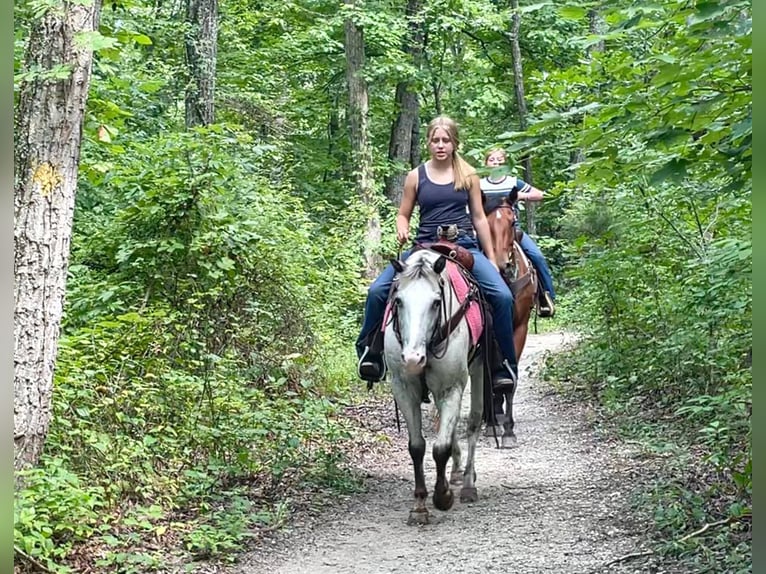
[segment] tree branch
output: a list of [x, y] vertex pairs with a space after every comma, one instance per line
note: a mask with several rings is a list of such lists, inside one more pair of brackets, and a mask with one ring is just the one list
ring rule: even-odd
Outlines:
[[52, 570], [51, 570], [31, 556], [23, 551], [16, 545], [14, 545], [14, 553], [17, 554], [24, 560], [34, 567], [43, 572], [52, 574]]

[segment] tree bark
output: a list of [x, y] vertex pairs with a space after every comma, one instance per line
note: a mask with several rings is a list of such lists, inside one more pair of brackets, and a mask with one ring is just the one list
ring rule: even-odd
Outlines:
[[205, 126], [214, 123], [214, 107], [215, 75], [217, 58], [218, 6], [217, 0], [187, 0], [187, 12], [186, 16], [188, 28], [185, 42], [186, 48], [186, 56], [190, 79], [187, 85], [185, 103], [186, 127]]
[[[393, 173], [386, 178], [385, 185], [385, 194], [396, 206], [400, 203], [407, 170], [399, 166], [410, 161], [409, 168], [418, 164], [411, 164], [412, 157], [413, 137], [418, 120], [420, 105], [417, 91], [412, 78], [405, 78], [397, 84], [395, 99], [398, 114], [393, 122], [389, 144], [388, 158], [394, 169]], [[423, 24], [419, 17], [422, 5], [420, 0], [408, 0], [406, 11], [408, 22], [408, 34], [402, 47], [403, 51], [409, 55], [416, 70], [421, 69], [422, 61]]]
[[365, 277], [372, 279], [377, 275], [380, 265], [380, 258], [376, 256], [381, 237], [381, 231], [378, 210], [375, 202], [372, 163], [372, 151], [369, 139], [368, 110], [368, 88], [362, 73], [365, 61], [363, 30], [354, 21], [355, 0], [344, 0], [351, 11], [345, 22], [346, 77], [349, 97], [349, 117], [350, 139], [357, 191], [366, 212], [367, 219], [363, 249], [363, 254], [365, 265]]
[[[525, 98], [523, 70], [519, 42], [519, 34], [521, 19], [518, 0], [511, 0], [512, 11], [510, 36], [512, 48], [512, 53], [514, 84], [519, 120], [520, 131], [524, 132], [527, 128], [527, 110]], [[526, 208], [527, 232], [532, 235], [536, 235], [535, 207], [537, 202], [527, 201]], [[526, 153], [522, 158], [524, 169], [524, 180], [531, 185], [533, 185], [531, 157]]]
[[[84, 113], [92, 68], [93, 50], [77, 41], [86, 33], [97, 29], [101, 2], [67, 2], [53, 8], [33, 23], [26, 50], [24, 71], [41, 70], [36, 76], [22, 83], [15, 116], [14, 173], [14, 467], [17, 471], [35, 464], [39, 459], [50, 423], [53, 377], [65, 292]], [[46, 72], [61, 65], [71, 68], [65, 79], [45, 78]]]

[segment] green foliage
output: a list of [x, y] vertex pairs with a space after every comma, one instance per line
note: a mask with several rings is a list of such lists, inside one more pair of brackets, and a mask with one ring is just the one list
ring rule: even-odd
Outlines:
[[14, 547], [23, 554], [24, 558], [30, 557], [55, 572], [67, 572], [72, 571], [56, 562], [67, 556], [75, 544], [88, 540], [96, 532], [101, 519], [101, 513], [106, 504], [104, 489], [100, 486], [86, 486], [77, 475], [67, 470], [67, 461], [60, 457], [43, 459], [42, 464], [35, 468], [21, 472], [19, 477], [24, 481], [24, 488], [16, 492], [14, 503]]
[[[747, 510], [751, 496], [750, 413], [751, 300], [751, 16], [744, 0], [690, 3], [666, 0], [646, 6], [624, 1], [598, 8], [604, 30], [590, 31], [590, 8], [559, 2], [522, 2], [520, 36], [530, 128], [519, 133], [511, 65], [509, 6], [483, 0], [427, 0], [418, 16], [426, 35], [422, 62], [411, 61], [402, 44], [408, 24], [402, 3], [371, 1], [348, 10], [323, 0], [220, 4], [215, 126], [186, 133], [183, 104], [187, 80], [183, 27], [175, 4], [128, 0], [106, 6], [99, 31], [82, 40], [97, 50], [85, 122], [64, 323], [56, 374], [53, 422], [41, 468], [31, 473], [16, 502], [16, 546], [55, 569], [84, 541], [106, 547], [96, 567], [125, 573], [161, 567], [166, 558], [144, 543], [163, 536], [194, 557], [234, 552], [259, 525], [281, 525], [289, 507], [277, 505], [300, 480], [306, 487], [353, 491], [360, 483], [344, 462], [341, 446], [349, 431], [336, 417], [333, 399], [346, 394], [354, 371], [353, 344], [367, 287], [358, 277], [366, 209], [353, 191], [344, 84], [343, 25], [347, 16], [362, 26], [367, 44], [365, 77], [369, 84], [369, 125], [377, 181], [394, 168], [386, 162], [397, 82], [408, 78], [421, 96], [421, 126], [439, 111], [459, 120], [465, 155], [478, 165], [483, 149], [501, 142], [515, 158], [531, 153], [535, 184], [548, 192], [538, 212], [539, 244], [553, 265], [559, 296], [557, 317], [539, 327], [572, 326], [585, 335], [584, 344], [562, 366], [573, 386], [598, 398], [609, 412], [639, 423], [671, 418], [704, 450], [705, 470], [716, 487], [709, 492], [666, 489], [680, 501], [654, 499], [657, 524], [664, 535], [700, 524], [718, 498]], [[30, 23], [58, 4], [46, 0], [15, 3], [14, 63], [18, 81], [63, 77], [63, 67], [18, 74]], [[381, 254], [394, 255], [394, 207], [380, 196]], [[717, 545], [744, 554], [735, 535]], [[95, 515], [110, 519], [98, 529]]]

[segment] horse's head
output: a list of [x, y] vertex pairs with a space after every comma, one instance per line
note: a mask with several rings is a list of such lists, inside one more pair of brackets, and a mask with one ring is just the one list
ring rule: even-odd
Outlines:
[[490, 212], [487, 216], [492, 239], [495, 258], [495, 261], [501, 273], [504, 272], [509, 263], [509, 258], [512, 251], [515, 234], [515, 214], [513, 208], [506, 200]]
[[393, 303], [397, 318], [402, 347], [401, 358], [405, 372], [412, 374], [419, 374], [425, 368], [428, 345], [439, 323], [445, 284], [447, 280], [443, 275], [447, 260], [444, 256], [423, 249], [412, 254], [405, 263], [398, 260], [391, 261], [398, 274], [398, 285]]

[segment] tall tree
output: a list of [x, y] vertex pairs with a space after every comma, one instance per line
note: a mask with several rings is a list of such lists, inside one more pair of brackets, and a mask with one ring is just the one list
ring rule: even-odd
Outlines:
[[[603, 20], [600, 15], [597, 8], [592, 8], [588, 10], [588, 30], [591, 35], [597, 35], [602, 33], [603, 24]], [[575, 165], [583, 162], [585, 158], [583, 149], [577, 146], [570, 154], [570, 164]], [[604, 48], [604, 42], [603, 39], [591, 44], [586, 49], [587, 59], [590, 60], [595, 52], [603, 52]], [[573, 123], [580, 124], [583, 120], [582, 114], [575, 114], [572, 119]]]
[[14, 227], [14, 469], [18, 470], [37, 463], [50, 424], [53, 377], [65, 291], [85, 105], [90, 81], [93, 53], [87, 36], [97, 29], [101, 4], [99, 0], [83, 1], [65, 1], [59, 6], [51, 6], [46, 13], [32, 23], [23, 68], [29, 75], [21, 85], [18, 105], [15, 116]]
[[185, 106], [187, 127], [208, 125], [214, 122], [214, 106], [215, 76], [217, 55], [218, 17], [218, 0], [187, 0], [187, 22], [188, 28], [185, 42], [187, 62], [190, 76], [186, 91]]
[[346, 76], [349, 99], [349, 106], [348, 110], [352, 156], [357, 189], [366, 213], [367, 221], [363, 252], [365, 264], [365, 277], [370, 278], [377, 276], [379, 265], [378, 258], [375, 254], [381, 238], [381, 231], [378, 210], [374, 198], [373, 159], [369, 136], [368, 114], [369, 110], [367, 82], [362, 74], [365, 62], [365, 51], [363, 29], [355, 21], [355, 0], [344, 0], [349, 11], [345, 23]]
[[[521, 17], [518, 0], [511, 0], [512, 11], [510, 37], [512, 48], [513, 72], [515, 93], [519, 120], [519, 127], [522, 132], [526, 130], [528, 125], [524, 86], [524, 79], [519, 40]], [[535, 206], [536, 202], [526, 201], [527, 232], [532, 235], [536, 235]], [[524, 178], [527, 183], [533, 184], [531, 158], [527, 152], [522, 159], [524, 170]]]
[[[388, 159], [394, 166], [394, 172], [386, 178], [385, 187], [385, 195], [396, 205], [400, 204], [404, 181], [406, 174], [397, 164], [410, 162], [410, 167], [414, 167], [412, 149], [414, 144], [417, 148], [418, 140], [413, 141], [413, 135], [417, 133], [419, 112], [420, 108], [417, 90], [411, 77], [407, 77], [398, 82], [395, 95], [395, 104], [397, 108], [397, 115], [393, 123], [389, 144]], [[422, 66], [423, 41], [424, 35], [423, 27], [424, 23], [420, 16], [422, 5], [421, 0], [408, 0], [406, 11], [408, 23], [408, 30], [403, 47], [403, 51], [408, 54], [416, 71]]]

